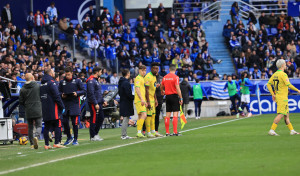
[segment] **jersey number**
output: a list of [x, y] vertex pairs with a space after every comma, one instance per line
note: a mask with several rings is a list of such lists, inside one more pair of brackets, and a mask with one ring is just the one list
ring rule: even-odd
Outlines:
[[278, 91], [278, 87], [279, 81], [280, 80], [276, 79], [274, 81], [273, 79], [274, 85], [275, 92], [276, 91]]

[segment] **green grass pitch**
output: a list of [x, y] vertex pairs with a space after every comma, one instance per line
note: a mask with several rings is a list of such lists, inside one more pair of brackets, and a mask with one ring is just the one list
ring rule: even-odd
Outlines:
[[[64, 149], [54, 149], [45, 151], [43, 147], [43, 141], [40, 141], [40, 148], [37, 150], [31, 150], [28, 146], [21, 146], [17, 144], [11, 145], [0, 145], [0, 172], [21, 168], [20, 170], [5, 174], [14, 176], [21, 175], [51, 176], [54, 175], [86, 175], [130, 176], [134, 175], [164, 176], [168, 175], [175, 176], [223, 175], [227, 176], [239, 176], [268, 175], [272, 176], [293, 175], [298, 175], [300, 172], [298, 165], [300, 162], [300, 136], [290, 136], [289, 131], [282, 119], [276, 131], [281, 136], [268, 136], [267, 133], [271, 125], [275, 114], [258, 116], [234, 121], [226, 123], [185, 132], [180, 137], [168, 137], [142, 142], [147, 139], [120, 140], [121, 128], [100, 130], [100, 136], [104, 138], [104, 141], [98, 142], [90, 142], [88, 139], [88, 129], [79, 130], [79, 146], [70, 146]], [[231, 120], [228, 118], [205, 118], [200, 120], [188, 119], [188, 123], [184, 130], [192, 129]], [[296, 130], [300, 130], [300, 119], [297, 114], [291, 114], [291, 120]], [[114, 147], [120, 145], [125, 145], [120, 147], [69, 159], [64, 158], [84, 153], [97, 151]], [[28, 168], [29, 166], [54, 160], [55, 162]], [[136, 132], [136, 128], [129, 128], [129, 135], [134, 136]], [[164, 124], [160, 123], [160, 132], [164, 134]], [[127, 143], [136, 143], [125, 146]]]

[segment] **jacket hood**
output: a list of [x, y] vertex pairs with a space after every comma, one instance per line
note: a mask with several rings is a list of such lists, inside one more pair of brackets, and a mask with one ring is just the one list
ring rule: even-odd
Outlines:
[[54, 78], [47, 74], [45, 74], [42, 78], [41, 84], [42, 83], [43, 84], [52, 80], [54, 81]]
[[23, 87], [27, 89], [29, 89], [34, 87], [38, 84], [34, 81], [31, 81], [31, 82], [27, 84], [28, 83], [24, 84], [24, 86]]
[[122, 77], [119, 79], [119, 81], [118, 85], [120, 86], [121, 85], [126, 81], [128, 81], [126, 78]]
[[187, 85], [189, 83], [187, 81], [183, 80], [181, 83], [181, 85]]

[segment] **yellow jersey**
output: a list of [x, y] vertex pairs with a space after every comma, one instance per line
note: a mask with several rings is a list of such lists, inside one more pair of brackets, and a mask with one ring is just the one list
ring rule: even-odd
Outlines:
[[155, 100], [154, 96], [155, 98], [156, 86], [156, 76], [153, 75], [152, 72], [150, 72], [145, 76], [144, 81], [145, 79], [145, 86], [149, 86], [149, 100], [151, 101], [155, 101]]
[[140, 89], [141, 95], [145, 102], [146, 100], [145, 95], [145, 91], [144, 78], [140, 75], [138, 75], [135, 79], [134, 81], [135, 93], [134, 103], [142, 102], [141, 101], [137, 93], [136, 92], [136, 87], [139, 87]]
[[288, 87], [290, 84], [289, 78], [288, 77], [286, 73], [281, 70], [277, 70], [271, 77], [268, 82], [268, 84], [270, 84], [274, 87], [274, 91], [276, 96], [276, 101], [287, 101], [288, 99]]

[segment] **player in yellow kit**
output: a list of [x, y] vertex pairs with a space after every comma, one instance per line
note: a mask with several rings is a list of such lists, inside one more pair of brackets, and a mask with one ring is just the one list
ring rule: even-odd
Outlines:
[[146, 137], [141, 133], [144, 122], [147, 116], [146, 111], [147, 103], [146, 103], [144, 79], [144, 77], [146, 73], [146, 66], [142, 65], [140, 66], [139, 67], [139, 75], [135, 78], [134, 82], [135, 94], [134, 103], [138, 114], [137, 127], [137, 137], [144, 138], [142, 137]]
[[[289, 118], [288, 96], [288, 88], [289, 88], [300, 93], [300, 91], [291, 84], [287, 75], [284, 71], [286, 68], [286, 64], [285, 60], [281, 59], [279, 59], [276, 63], [276, 65], [278, 69], [272, 76], [268, 82], [267, 86], [272, 96], [273, 101], [275, 101], [277, 105], [277, 115], [274, 121], [268, 134], [274, 136], [278, 136], [278, 135], [275, 131], [280, 120], [284, 117], [285, 122], [290, 131], [290, 135], [300, 134], [294, 130]], [[275, 91], [275, 94], [272, 88], [272, 85]]]
[[158, 74], [159, 68], [159, 64], [156, 62], [155, 62], [151, 64], [151, 71], [146, 75], [144, 79], [145, 81], [146, 96], [147, 104], [147, 113], [146, 124], [145, 122], [146, 127], [147, 137], [151, 138], [156, 137], [161, 137], [162, 135], [155, 131], [155, 117], [156, 113], [155, 111], [158, 104], [155, 92], [156, 92], [156, 75]]

